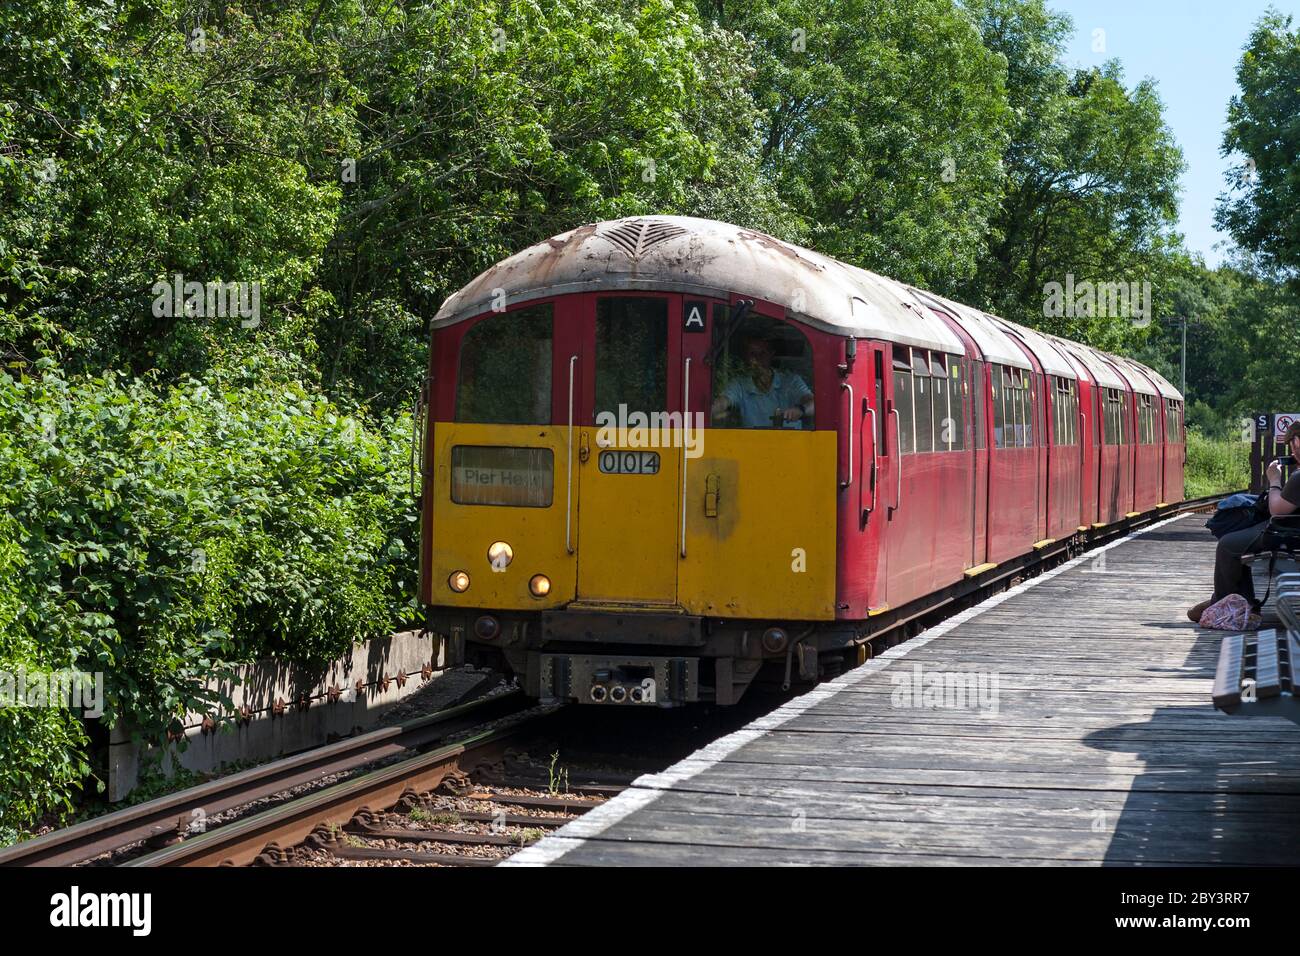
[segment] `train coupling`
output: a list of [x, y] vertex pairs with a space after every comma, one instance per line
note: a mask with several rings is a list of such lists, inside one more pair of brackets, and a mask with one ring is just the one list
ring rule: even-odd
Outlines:
[[544, 702], [575, 702], [588, 705], [671, 707], [699, 700], [699, 659], [683, 657], [614, 657], [587, 655], [542, 653], [530, 655], [528, 671], [531, 685], [535, 674], [536, 685], [530, 689]]

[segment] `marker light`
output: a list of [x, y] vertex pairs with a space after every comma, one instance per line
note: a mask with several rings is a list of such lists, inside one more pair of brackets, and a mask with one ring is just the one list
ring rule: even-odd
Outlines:
[[455, 593], [463, 593], [470, 587], [470, 578], [467, 572], [460, 570], [452, 573], [448, 579], [448, 585]]
[[543, 574], [536, 574], [529, 580], [529, 587], [530, 591], [534, 597], [541, 598], [546, 597], [549, 593], [551, 587], [551, 583], [548, 577]]
[[487, 554], [490, 563], [494, 571], [504, 571], [509, 565], [513, 558], [513, 550], [509, 544], [503, 541], [496, 541], [490, 545]]

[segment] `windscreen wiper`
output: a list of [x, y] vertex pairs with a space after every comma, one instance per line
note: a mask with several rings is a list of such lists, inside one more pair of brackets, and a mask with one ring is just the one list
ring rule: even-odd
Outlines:
[[706, 365], [713, 366], [717, 356], [729, 341], [732, 334], [754, 305], [754, 300], [740, 300], [733, 305], [732, 310], [726, 321], [721, 336], [716, 337], [705, 359]]

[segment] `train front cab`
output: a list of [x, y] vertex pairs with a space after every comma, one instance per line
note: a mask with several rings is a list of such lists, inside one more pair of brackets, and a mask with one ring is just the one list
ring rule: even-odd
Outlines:
[[[594, 703], [669, 705], [704, 699], [733, 703], [765, 659], [781, 661], [807, 622], [835, 620], [837, 471], [848, 464], [836, 431], [845, 400], [837, 367], [845, 361], [845, 339], [788, 322], [783, 308], [763, 301], [706, 299], [675, 293], [609, 292], [551, 297], [476, 316], [436, 330], [431, 358], [430, 424], [426, 431], [425, 517], [428, 533], [422, 592], [434, 628], [475, 661], [509, 664], [534, 696]], [[767, 341], [774, 370], [804, 380], [814, 394], [810, 420], [745, 425], [733, 407], [713, 417], [713, 403], [743, 371], [745, 342]]]

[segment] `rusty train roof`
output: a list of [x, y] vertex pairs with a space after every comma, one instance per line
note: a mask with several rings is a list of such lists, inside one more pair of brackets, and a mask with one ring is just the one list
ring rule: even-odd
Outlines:
[[[1071, 374], [1074, 368], [1048, 343], [1048, 338], [990, 315], [756, 231], [713, 220], [676, 216], [648, 216], [586, 224], [534, 245], [497, 263], [446, 299], [432, 323], [436, 329], [476, 316], [493, 308], [547, 296], [607, 290], [668, 291], [726, 299], [734, 293], [786, 306], [790, 317], [826, 332], [888, 341], [960, 354], [966, 351], [959, 337], [927, 307], [926, 298], [937, 299], [976, 340], [989, 360], [1027, 367], [1028, 363], [1010, 338], [1017, 334], [1055, 374]], [[1171, 397], [1182, 397], [1168, 383], [1151, 373]], [[1089, 347], [1070, 343], [1098, 358], [1102, 355]]]

